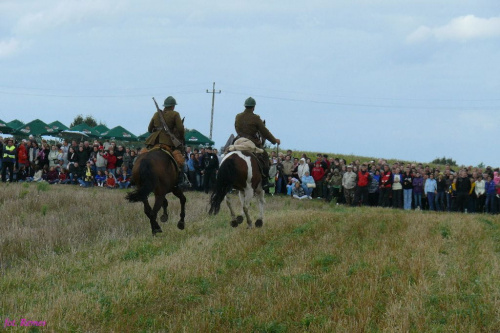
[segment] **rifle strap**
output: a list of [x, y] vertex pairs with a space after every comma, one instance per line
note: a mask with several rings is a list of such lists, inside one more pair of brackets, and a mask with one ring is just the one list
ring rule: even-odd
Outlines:
[[180, 145], [175, 145], [175, 142], [179, 142], [179, 141], [172, 133], [168, 127], [164, 118], [163, 113], [161, 110], [157, 110], [159, 117], [165, 131], [170, 137], [175, 146], [177, 147]]

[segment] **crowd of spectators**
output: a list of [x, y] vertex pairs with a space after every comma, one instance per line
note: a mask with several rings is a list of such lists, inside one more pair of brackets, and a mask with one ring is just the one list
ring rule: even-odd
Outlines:
[[47, 182], [51, 184], [71, 184], [83, 187], [91, 187], [95, 186], [112, 189], [117, 188], [127, 189], [130, 185], [130, 173], [137, 156], [137, 151], [109, 141], [101, 142], [96, 140], [91, 144], [88, 140], [78, 143], [73, 140], [70, 144], [66, 139], [59, 143], [50, 144], [44, 140], [38, 141], [32, 137], [16, 142], [11, 138], [0, 139], [0, 150], [2, 158], [0, 162], [2, 173], [2, 182]]
[[[96, 186], [106, 188], [116, 188], [125, 189], [132, 186], [131, 177], [131, 171], [140, 151], [140, 147], [126, 147], [111, 140], [102, 142], [98, 140], [81, 142], [64, 140], [59, 143], [51, 143], [31, 137], [17, 142], [12, 138], [0, 139], [0, 166], [3, 182], [47, 182], [51, 184], [71, 184], [86, 187]], [[210, 147], [196, 148], [191, 152], [191, 147], [186, 147], [184, 171], [188, 178], [190, 185], [188, 189], [207, 193], [213, 189], [220, 160], [217, 150]]]
[[[500, 210], [500, 182], [499, 169], [470, 167], [455, 168], [449, 165], [431, 167], [420, 163], [410, 163], [396, 162], [390, 165], [383, 159], [361, 163], [358, 159], [348, 164], [345, 159], [318, 154], [313, 160], [304, 154], [300, 157], [294, 157], [292, 151], [284, 153], [271, 152], [270, 161], [272, 165], [270, 175], [274, 180], [275, 186], [270, 191], [277, 195], [287, 195], [297, 199], [322, 199], [328, 202], [353, 206], [376, 206], [406, 209], [498, 214]], [[139, 153], [139, 148], [119, 146], [113, 141], [73, 142], [66, 141], [50, 144], [43, 140], [39, 142], [32, 137], [16, 142], [12, 139], [0, 139], [2, 181], [35, 182], [45, 181], [51, 184], [73, 184], [85, 187], [121, 188], [125, 189], [131, 186], [131, 171]], [[217, 150], [210, 147], [192, 148], [188, 146], [185, 152], [184, 170], [189, 182], [188, 190], [211, 192], [215, 186], [216, 176], [222, 157]]]
[[454, 211], [461, 212], [498, 214], [500, 210], [500, 183], [499, 168], [453, 167], [449, 165], [431, 167], [420, 163], [410, 163], [396, 162], [390, 165], [383, 159], [361, 163], [358, 159], [348, 164], [345, 159], [330, 157], [319, 153], [313, 160], [304, 154], [300, 157], [294, 157], [290, 149], [286, 154], [271, 152], [272, 176], [275, 180], [274, 194], [287, 195], [297, 199], [321, 199], [338, 204], [353, 206], [376, 206], [410, 210]]

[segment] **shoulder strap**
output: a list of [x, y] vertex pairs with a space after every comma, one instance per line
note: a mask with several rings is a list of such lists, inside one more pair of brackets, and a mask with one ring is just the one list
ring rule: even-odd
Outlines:
[[172, 133], [168, 127], [165, 120], [162, 112], [158, 109], [157, 111], [161, 122], [165, 131], [170, 137], [173, 143], [176, 148], [180, 146], [182, 146], [182, 144]]

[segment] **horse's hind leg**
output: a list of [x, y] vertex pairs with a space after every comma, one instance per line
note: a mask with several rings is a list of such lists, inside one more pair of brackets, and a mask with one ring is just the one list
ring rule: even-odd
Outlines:
[[168, 201], [166, 197], [165, 196], [162, 205], [163, 210], [163, 214], [160, 218], [160, 221], [163, 222], [167, 222], [169, 217], [167, 209], [168, 207]]
[[185, 220], [184, 222], [185, 214], [185, 208], [186, 198], [183, 193], [183, 191], [176, 187], [172, 192], [175, 196], [179, 198], [181, 207], [180, 219], [177, 225], [177, 227], [181, 230], [183, 230], [185, 227]]
[[156, 220], [157, 218], [157, 214], [161, 207], [163, 203], [164, 196], [155, 195], [155, 202], [153, 207], [149, 214], [150, 222], [152, 229], [153, 236], [154, 234], [162, 232], [162, 230]]
[[265, 203], [264, 195], [264, 191], [260, 191], [260, 193], [258, 193], [259, 213], [259, 218], [256, 220], [255, 225], [255, 226], [259, 228], [263, 226], [264, 205]]
[[249, 209], [253, 194], [253, 189], [249, 188], [251, 189], [245, 189], [245, 191], [240, 192], [240, 195], [239, 195], [242, 206], [243, 213], [245, 214], [247, 221], [247, 226], [248, 228], [252, 228], [252, 221], [249, 214]]
[[230, 199], [228, 195], [226, 195], [224, 200], [225, 200], [228, 207], [230, 211], [231, 216], [231, 220], [230, 224], [232, 227], [236, 227], [243, 222], [243, 218], [241, 215], [237, 217], [236, 216]]

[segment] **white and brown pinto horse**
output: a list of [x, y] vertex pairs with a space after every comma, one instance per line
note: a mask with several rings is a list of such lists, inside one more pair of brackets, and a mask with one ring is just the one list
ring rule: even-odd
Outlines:
[[[225, 200], [229, 208], [231, 215], [231, 226], [236, 227], [243, 222], [243, 214], [245, 214], [248, 226], [248, 228], [252, 228], [252, 221], [249, 214], [249, 208], [252, 198], [256, 195], [259, 205], [259, 216], [255, 223], [255, 227], [262, 227], [263, 223], [264, 205], [264, 192], [262, 188], [262, 178], [257, 157], [251, 153], [238, 151], [234, 151], [227, 154], [222, 161], [218, 171], [216, 185], [215, 189], [211, 196], [209, 214], [217, 214], [220, 209], [221, 202]], [[241, 209], [240, 214], [236, 215], [230, 200], [227, 195], [232, 189], [237, 190], [241, 204]]]

